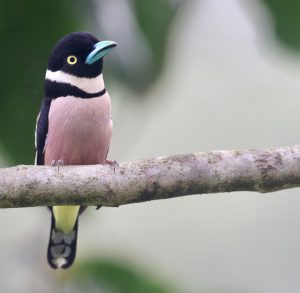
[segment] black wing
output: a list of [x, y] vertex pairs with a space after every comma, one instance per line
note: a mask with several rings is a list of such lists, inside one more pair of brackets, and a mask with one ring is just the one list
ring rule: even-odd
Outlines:
[[38, 165], [44, 165], [44, 151], [48, 130], [48, 117], [52, 98], [48, 98], [46, 96], [43, 100], [40, 112], [37, 119], [36, 128], [35, 141], [36, 155], [35, 164]]

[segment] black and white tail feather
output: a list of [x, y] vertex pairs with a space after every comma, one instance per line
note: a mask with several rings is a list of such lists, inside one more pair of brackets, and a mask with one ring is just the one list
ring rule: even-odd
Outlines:
[[78, 226], [78, 217], [73, 229], [70, 233], [66, 234], [60, 231], [55, 228], [55, 219], [52, 211], [51, 210], [52, 215], [51, 220], [51, 226], [49, 242], [48, 247], [47, 257], [49, 265], [54, 269], [60, 268], [65, 269], [69, 268], [73, 263], [75, 259], [76, 253], [77, 240]]

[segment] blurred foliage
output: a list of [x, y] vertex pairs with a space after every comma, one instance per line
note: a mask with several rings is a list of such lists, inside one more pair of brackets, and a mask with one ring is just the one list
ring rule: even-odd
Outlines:
[[[12, 164], [32, 164], [34, 159], [34, 137], [35, 121], [40, 105], [43, 94], [43, 85], [48, 56], [51, 49], [60, 37], [69, 32], [82, 30], [84, 10], [88, 8], [87, 2], [64, 0], [25, 0], [0, 0], [0, 33], [1, 47], [0, 62], [1, 66], [0, 75], [0, 147], [2, 144], [12, 160]], [[149, 63], [135, 72], [128, 72], [128, 68], [118, 69], [120, 79], [134, 90], [145, 90], [158, 78], [164, 64], [169, 34], [175, 18], [182, 1], [160, 0], [130, 0], [134, 16], [153, 56]], [[87, 290], [89, 284], [93, 284], [94, 288], [108, 288], [106, 292], [122, 292], [126, 293], [145, 292], [154, 293], [175, 292], [167, 284], [163, 284], [145, 273], [134, 270], [126, 266], [108, 261], [99, 261], [95, 260], [81, 264], [75, 272], [73, 280], [81, 285], [85, 292], [92, 292]], [[273, 17], [275, 31], [279, 40], [293, 48], [300, 49], [300, 1], [294, 0], [259, 0], [268, 7]]]
[[34, 138], [35, 120], [38, 113], [43, 93], [43, 85], [45, 72], [47, 65], [48, 55], [52, 47], [61, 36], [71, 31], [80, 29], [76, 23], [76, 16], [73, 8], [74, 6], [73, 1], [49, 0], [39, 1], [33, 0], [21, 1], [23, 0], [8, 1], [0, 0], [0, 31], [1, 47], [0, 62], [1, 66], [0, 75], [0, 97], [1, 101], [0, 112], [0, 142], [11, 157], [15, 163], [33, 164], [34, 158]]
[[[45, 0], [41, 2], [36, 0], [21, 1], [0, 0], [0, 31], [1, 47], [0, 62], [1, 66], [0, 75], [1, 80], [0, 95], [1, 99], [0, 116], [0, 146], [4, 147], [5, 153], [9, 154], [12, 164], [32, 164], [34, 159], [34, 138], [35, 120], [38, 113], [43, 93], [43, 83], [49, 52], [60, 37], [69, 32], [82, 30], [82, 25], [85, 21], [83, 12], [88, 12], [91, 7], [92, 0], [85, 2], [66, 0]], [[152, 83], [158, 75], [164, 63], [168, 33], [176, 10], [169, 0], [156, 0], [152, 1], [142, 0], [133, 0], [131, 5], [134, 9], [136, 18], [154, 56], [150, 63], [142, 69], [143, 74], [128, 73], [128, 70], [117, 68], [121, 80], [134, 89], [144, 89]]]
[[286, 1], [278, 0], [261, 0], [269, 9], [273, 18], [276, 36], [283, 43], [289, 46], [294, 49], [300, 50], [300, 0], [284, 0]]
[[[135, 76], [135, 80], [129, 80], [137, 90], [144, 90], [152, 84], [159, 76], [164, 64], [168, 40], [169, 40], [168, 36], [177, 12], [180, 6], [180, 2], [174, 6], [174, 1], [166, 0], [154, 0], [150, 1], [146, 0], [132, 0], [131, 2], [136, 18], [144, 37], [146, 40], [153, 57], [144, 69], [144, 73]], [[146, 75], [147, 79], [143, 78]]]
[[[0, 113], [0, 144], [10, 156], [13, 164], [18, 163], [28, 164], [33, 163], [34, 155], [34, 137], [35, 121], [40, 105], [43, 92], [43, 84], [49, 51], [61, 36], [72, 31], [77, 31], [81, 29], [93, 1], [84, 2], [67, 0], [45, 0], [41, 2], [36, 0], [21, 1], [0, 0], [0, 31], [1, 47], [0, 62], [1, 66], [0, 75], [1, 80], [0, 93], [1, 102]], [[133, 89], [140, 90], [145, 90], [156, 80], [163, 67], [166, 54], [169, 33], [180, 6], [181, 1], [161, 0], [129, 0], [136, 21], [153, 56], [148, 60], [148, 64], [143, 64], [142, 68], [134, 67], [128, 73], [128, 68], [118, 68], [116, 73], [123, 82]], [[279, 39], [293, 48], [300, 49], [300, 1], [292, 0], [283, 1], [277, 0], [259, 0], [269, 8], [273, 16], [276, 33]], [[94, 18], [98, 16], [93, 14]]]
[[70, 279], [74, 283], [85, 292], [97, 292], [116, 293], [114, 292], [123, 293], [173, 293], [177, 291], [172, 286], [157, 280], [145, 272], [139, 271], [123, 264], [107, 260], [98, 260], [94, 259], [77, 265], [75, 270], [69, 275]]

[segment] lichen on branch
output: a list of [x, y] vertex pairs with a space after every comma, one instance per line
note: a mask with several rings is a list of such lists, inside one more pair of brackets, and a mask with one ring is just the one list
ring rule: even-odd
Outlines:
[[92, 205], [113, 206], [197, 194], [242, 191], [270, 192], [300, 186], [300, 145], [286, 147], [281, 147], [263, 150], [245, 150], [215, 151], [176, 155], [131, 162], [120, 163], [115, 169], [108, 165], [64, 166], [59, 168], [48, 166], [28, 166], [22, 165], [14, 167], [0, 169], [0, 208], [8, 208], [78, 204], [86, 206]]

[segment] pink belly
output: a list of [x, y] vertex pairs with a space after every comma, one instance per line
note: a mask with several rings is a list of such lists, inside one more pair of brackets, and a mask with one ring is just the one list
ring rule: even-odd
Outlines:
[[89, 99], [83, 99], [71, 97], [64, 97], [53, 100], [50, 107], [48, 133], [45, 146], [45, 164], [50, 164], [54, 160], [63, 160], [65, 165], [76, 165], [103, 164], [106, 159], [112, 132], [112, 127], [110, 103], [110, 99], [108, 94], [101, 97]]

